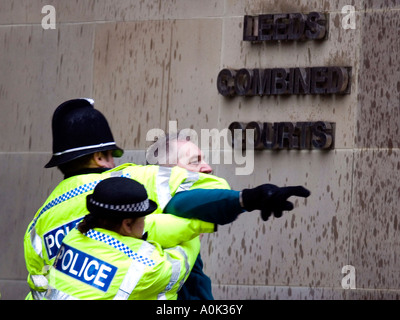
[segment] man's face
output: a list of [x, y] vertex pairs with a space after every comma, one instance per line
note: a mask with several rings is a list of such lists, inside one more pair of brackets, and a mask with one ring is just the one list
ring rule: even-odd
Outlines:
[[177, 165], [181, 167], [190, 171], [205, 173], [212, 173], [212, 169], [210, 165], [205, 161], [203, 152], [193, 143], [189, 141], [176, 141], [177, 159]]

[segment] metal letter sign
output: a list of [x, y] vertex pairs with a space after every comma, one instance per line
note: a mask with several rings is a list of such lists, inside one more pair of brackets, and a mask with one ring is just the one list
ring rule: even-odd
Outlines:
[[[248, 123], [236, 122], [231, 123], [229, 127], [230, 132], [229, 139], [233, 148], [240, 144], [244, 150], [250, 145], [257, 150], [274, 150], [293, 149], [302, 150], [306, 149], [329, 150], [334, 148], [335, 126], [334, 122], [317, 121], [315, 122], [276, 122], [274, 123], [253, 121]], [[254, 130], [253, 141], [249, 141], [246, 135], [247, 130]], [[235, 130], [240, 130], [241, 134], [234, 134]], [[241, 143], [236, 140], [241, 138]]]
[[319, 94], [323, 95], [330, 94], [349, 94], [351, 89], [351, 67], [344, 67], [331, 66], [327, 67], [291, 68], [250, 69], [243, 68], [238, 70], [226, 69], [221, 70], [217, 78], [217, 88], [219, 93], [224, 96], [259, 96], [276, 95], [309, 94]]
[[312, 12], [308, 14], [296, 13], [266, 14], [255, 16], [245, 15], [244, 18], [243, 41], [250, 41], [254, 42], [263, 41], [279, 41], [290, 40], [294, 41], [299, 40], [322, 40], [327, 38], [327, 19], [325, 13]]
[[[316, 66], [314, 67], [299, 67], [223, 69], [219, 72], [216, 83], [218, 91], [223, 97], [245, 96], [243, 97], [281, 95], [316, 95], [351, 94], [351, 80], [352, 66]], [[323, 150], [330, 150], [334, 148], [335, 132], [336, 123], [327, 121], [303, 122], [263, 122], [253, 121], [246, 123], [235, 121], [230, 124], [228, 137], [233, 148], [264, 150], [278, 150], [287, 149], [308, 150], [312, 149]], [[266, 41], [286, 41], [327, 40], [329, 15], [319, 12], [311, 12], [307, 14], [301, 13], [285, 13], [263, 14], [255, 16], [245, 14], [243, 24], [243, 41], [259, 42]]]

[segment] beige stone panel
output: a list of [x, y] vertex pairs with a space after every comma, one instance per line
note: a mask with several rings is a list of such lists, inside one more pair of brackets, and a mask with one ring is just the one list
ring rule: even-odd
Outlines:
[[24, 300], [26, 296], [29, 291], [29, 288], [27, 283], [25, 279], [23, 280], [0, 280], [0, 287], [1, 299], [4, 300]]
[[365, 11], [372, 10], [377, 10], [388, 9], [390, 10], [395, 9], [400, 7], [400, 1], [398, 0], [392, 0], [394, 1], [388, 0], [380, 1], [370, 0], [366, 0], [365, 2], [364, 0], [363, 8]]
[[347, 295], [346, 291], [342, 289], [322, 288], [299, 287], [293, 286], [257, 286], [249, 285], [251, 286], [243, 285], [236, 286], [230, 285], [219, 285], [217, 286], [213, 286], [213, 291], [214, 299], [219, 300], [341, 300], [346, 299]]
[[365, 149], [355, 152], [354, 171], [354, 183], [353, 202], [351, 218], [351, 248], [349, 261], [355, 268], [357, 289], [383, 289], [400, 290], [400, 261], [399, 257], [400, 247], [400, 223], [399, 217], [400, 195], [399, 181], [400, 177], [400, 153], [398, 149], [394, 150], [383, 149], [369, 150]]
[[224, 1], [212, 0], [204, 0], [200, 1], [194, 0], [178, 0], [174, 1], [154, 0], [143, 0], [139, 1], [123, 0], [114, 1], [104, 0], [100, 0], [96, 5], [96, 20], [114, 21], [151, 20], [184, 19], [189, 19], [207, 17], [214, 17], [223, 15], [224, 9]]
[[274, 13], [287, 13], [302, 12], [306, 13], [314, 11], [323, 12], [340, 12], [343, 6], [348, 5], [353, 5], [357, 11], [361, 9], [363, 2], [360, 0], [352, 0], [354, 1], [342, 0], [333, 2], [328, 0], [298, 0], [294, 1], [288, 0], [271, 1], [259, 0], [243, 0], [239, 1], [233, 0], [226, 0], [225, 3], [226, 11], [226, 15], [230, 16], [246, 14], [250, 15]]
[[27, 24], [25, 23], [41, 24], [43, 19], [45, 23], [48, 21], [46, 16], [50, 13], [46, 7], [44, 7], [49, 5], [54, 7], [56, 14], [56, 26], [58, 27], [59, 23], [78, 22], [87, 22], [94, 21], [95, 17], [95, 8], [103, 5], [99, 4], [97, 0], [79, 0], [75, 1], [53, 0], [9, 0], [0, 2], [0, 18], [1, 24]]
[[38, 150], [43, 140], [48, 148], [51, 147], [51, 141], [48, 136], [50, 129], [49, 100], [45, 93], [51, 93], [55, 90], [54, 81], [56, 63], [57, 33], [53, 31], [44, 31], [41, 27], [26, 26], [20, 27], [1, 28], [0, 32], [3, 45], [0, 67], [0, 73], [3, 75], [0, 80], [0, 95], [2, 103], [3, 115], [0, 119], [0, 128], [1, 134], [0, 147], [1, 151], [19, 151]]
[[363, 148], [399, 148], [400, 122], [400, 110], [399, 106], [400, 96], [400, 41], [399, 36], [400, 23], [398, 17], [398, 10], [371, 10], [365, 12], [362, 16], [360, 26], [362, 30], [362, 41], [363, 47], [360, 59], [361, 68], [360, 66], [359, 88], [356, 125], [357, 124], [356, 142], [358, 147]]
[[279, 186], [302, 185], [311, 190], [311, 196], [307, 199], [291, 197], [295, 207], [293, 211], [287, 212], [280, 218], [271, 218], [265, 222], [261, 220], [259, 211], [245, 212], [231, 225], [219, 226], [217, 233], [205, 236], [202, 243], [202, 255], [206, 272], [211, 278], [214, 284], [263, 286], [294, 286], [340, 288], [343, 276], [341, 272], [343, 266], [348, 264], [349, 236], [350, 229], [349, 216], [351, 206], [352, 170], [352, 151], [317, 152], [282, 152], [272, 153], [267, 151], [257, 155], [255, 159], [254, 172], [247, 176], [236, 176], [233, 165], [219, 165], [217, 175], [226, 178], [228, 182], [235, 181], [231, 188], [238, 190], [266, 183], [271, 183]]
[[[168, 96], [168, 102], [166, 112], [166, 117], [168, 121], [177, 121], [178, 130], [189, 128], [195, 130], [198, 136], [200, 145], [202, 137], [201, 134], [201, 129], [210, 129], [217, 128], [218, 124], [218, 95], [215, 89], [216, 77], [216, 72], [219, 68], [220, 62], [222, 22], [220, 19], [199, 19], [197, 20], [178, 20], [173, 24], [171, 46], [171, 70], [169, 75]], [[207, 144], [207, 138], [204, 134], [204, 144]]]
[[400, 298], [400, 291], [397, 287], [396, 289], [375, 289], [373, 290], [363, 289], [347, 290], [347, 296], [349, 300], [399, 300]]
[[110, 123], [115, 139], [124, 149], [144, 149], [146, 145], [146, 136], [149, 129], [159, 128], [164, 129], [168, 100], [168, 80], [170, 69], [171, 21], [142, 21], [140, 22], [125, 22], [100, 24], [96, 26], [96, 35], [94, 59], [94, 76], [93, 95], [97, 103], [97, 107], [105, 114]]
[[0, 131], [2, 138], [0, 142], [0, 150], [5, 151], [50, 151], [52, 146], [51, 131], [51, 119], [54, 109], [64, 100], [77, 97], [91, 96], [93, 25], [64, 25], [55, 30], [45, 30], [38, 26], [14, 26], [7, 28], [0, 28], [0, 40], [3, 44], [0, 59], [0, 73], [3, 75], [0, 80], [0, 97], [3, 115], [0, 119]]
[[25, 23], [41, 24], [43, 19], [46, 23], [49, 12], [45, 6], [50, 5], [54, 7], [56, 14], [56, 23], [58, 28], [58, 23], [75, 22], [84, 22], [93, 21], [95, 17], [95, 8], [100, 5], [103, 7], [103, 4], [98, 4], [96, 0], [81, 0], [75, 1], [53, 0], [8, 0], [0, 2], [0, 18], [1, 24], [27, 24]]
[[371, 290], [355, 289], [347, 290], [340, 288], [307, 287], [285, 286], [272, 286], [220, 285], [214, 285], [212, 289], [213, 293], [214, 299], [219, 300], [398, 300], [400, 297], [400, 290]]
[[179, 0], [175, 1], [153, 0], [143, 0], [139, 1], [125, 0], [76, 0], [72, 1], [58, 0], [9, 0], [0, 2], [0, 24], [21, 24], [30, 23], [41, 24], [42, 20], [49, 13], [46, 11], [42, 14], [42, 8], [47, 5], [55, 6], [56, 14], [56, 23], [83, 22], [89, 22], [98, 21], [100, 22], [150, 20], [185, 19], [222, 16], [224, 11], [224, 1], [212, 0]]
[[0, 18], [1, 24], [5, 24], [26, 23], [27, 21], [27, 1], [19, 0], [13, 0], [9, 1], [1, 1], [0, 4]]
[[121, 165], [125, 163], [134, 163], [140, 165], [146, 165], [146, 154], [145, 150], [125, 150], [123, 156], [119, 158], [114, 158], [114, 159], [116, 166]]
[[341, 95], [289, 95], [254, 97], [238, 97], [228, 98], [220, 95], [220, 128], [227, 127], [234, 121], [241, 121], [245, 122], [254, 121], [266, 122], [285, 121], [295, 122], [300, 121], [328, 121], [336, 123], [336, 148], [352, 148], [354, 144], [354, 121], [357, 102], [357, 76], [359, 49], [358, 50], [359, 29], [344, 30], [341, 26], [339, 13], [331, 13], [328, 21], [329, 29], [329, 35], [327, 40], [319, 41], [255, 43], [242, 41], [243, 27], [243, 16], [224, 20], [224, 34], [222, 64], [222, 68], [238, 69], [243, 68], [309, 67], [320, 66], [352, 66], [351, 94]]
[[171, 17], [178, 19], [191, 19], [207, 17], [221, 17], [224, 13], [225, 4], [224, 1], [216, 0], [207, 0], [203, 1], [191, 0], [186, 0], [164, 1], [160, 0], [162, 7], [161, 11], [163, 12], [163, 19]]
[[48, 160], [51, 154], [43, 153], [1, 153], [0, 158], [2, 165], [2, 170], [0, 170], [0, 199], [1, 203], [0, 226], [0, 250], [2, 253], [0, 267], [0, 279], [7, 279], [11, 280], [20, 279], [26, 280], [27, 273], [25, 265], [23, 244], [23, 240], [26, 229], [37, 211], [58, 182], [63, 178], [57, 169], [44, 169], [43, 166]]

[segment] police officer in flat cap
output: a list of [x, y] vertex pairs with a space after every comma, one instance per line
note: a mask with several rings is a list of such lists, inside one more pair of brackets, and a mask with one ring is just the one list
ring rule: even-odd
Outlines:
[[[65, 237], [49, 275], [49, 288], [44, 299], [58, 300], [73, 299], [107, 300], [116, 299], [132, 300], [165, 299], [176, 299], [178, 290], [192, 268], [200, 249], [200, 242], [197, 237], [201, 232], [214, 230], [208, 223], [200, 222], [205, 227], [193, 228], [185, 227], [188, 241], [165, 245], [161, 237], [161, 243], [150, 239], [157, 239], [157, 232], [149, 231], [148, 242], [144, 236], [144, 221], [147, 215], [153, 212], [157, 208], [157, 204], [148, 198], [145, 188], [139, 183], [131, 179], [120, 177], [111, 177], [100, 182], [95, 188], [93, 194], [87, 196], [87, 206], [89, 213], [78, 226]], [[175, 228], [169, 224], [168, 228]]]

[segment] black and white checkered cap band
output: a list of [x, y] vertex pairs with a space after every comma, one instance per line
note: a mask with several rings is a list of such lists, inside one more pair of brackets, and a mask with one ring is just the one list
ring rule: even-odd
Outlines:
[[141, 202], [133, 204], [124, 204], [118, 205], [101, 203], [96, 201], [91, 198], [90, 197], [89, 201], [96, 206], [100, 207], [101, 208], [123, 212], [142, 212], [146, 211], [149, 207], [149, 199], [147, 199]]

